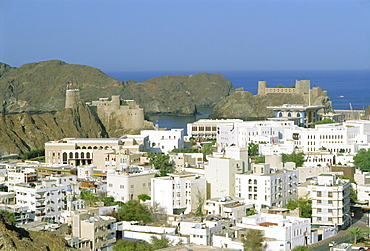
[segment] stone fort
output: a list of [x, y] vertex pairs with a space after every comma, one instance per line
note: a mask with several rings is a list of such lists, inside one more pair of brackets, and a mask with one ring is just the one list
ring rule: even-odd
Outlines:
[[[327, 91], [324, 90], [323, 91], [321, 87], [316, 87], [310, 88], [310, 80], [296, 80], [295, 83], [295, 87], [291, 88], [268, 88], [267, 85], [267, 81], [258, 81], [258, 94], [256, 95], [261, 95], [263, 96], [269, 94], [296, 94], [302, 96], [303, 100], [305, 104], [322, 102], [319, 100], [325, 98], [323, 97], [327, 97]], [[324, 100], [321, 101], [324, 102]]]
[[[119, 130], [123, 128], [126, 130], [140, 130], [144, 128], [144, 109], [139, 107], [134, 100], [122, 100], [119, 95], [115, 95], [110, 98], [101, 98], [97, 101], [86, 102], [86, 104], [94, 114], [96, 114], [102, 123], [105, 127], [108, 133]], [[83, 104], [80, 95], [80, 89], [66, 89], [66, 99], [65, 108], [76, 108], [79, 104]]]

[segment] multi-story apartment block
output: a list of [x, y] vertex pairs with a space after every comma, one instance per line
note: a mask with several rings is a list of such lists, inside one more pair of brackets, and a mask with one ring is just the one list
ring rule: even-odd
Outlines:
[[35, 220], [40, 220], [43, 218], [47, 218], [52, 219], [57, 221], [60, 214], [65, 204], [64, 200], [65, 196], [64, 196], [67, 186], [56, 186], [56, 182], [52, 180], [42, 180], [42, 181], [34, 183], [27, 184], [27, 183], [16, 184], [13, 189], [16, 194], [16, 204], [22, 206], [27, 206], [30, 210], [35, 212]]
[[205, 199], [206, 185], [206, 180], [198, 175], [194, 174], [169, 174], [169, 176], [162, 177], [152, 178], [151, 202], [153, 207], [157, 202], [160, 207], [164, 208], [167, 214], [180, 214], [182, 213], [187, 214], [191, 212], [196, 210], [196, 208], [199, 203], [199, 199], [203, 200]]
[[205, 177], [207, 181], [207, 198], [223, 197], [228, 196], [234, 196], [235, 192], [235, 175], [243, 173], [248, 169], [248, 157], [246, 148], [232, 147], [226, 147], [224, 152], [218, 152], [213, 154], [213, 156], [208, 156], [208, 165], [205, 165]]
[[[112, 217], [106, 216], [99, 216], [99, 208], [86, 208], [74, 211], [64, 212], [62, 221], [66, 223], [71, 227], [72, 231], [69, 242], [72, 242], [71, 238], [73, 239], [74, 247], [84, 250], [92, 250], [96, 251], [101, 250], [110, 250], [112, 246], [116, 241], [116, 232], [115, 225], [116, 219]], [[86, 240], [90, 240], [87, 243]]]
[[22, 168], [14, 166], [13, 168], [9, 168], [7, 174], [8, 179], [6, 183], [8, 185], [8, 189], [11, 191], [16, 184], [21, 183], [27, 183], [36, 182], [38, 177], [38, 173], [37, 169], [33, 168]]
[[114, 197], [115, 201], [119, 201], [126, 202], [130, 200], [137, 199], [137, 195], [144, 194], [151, 195], [151, 178], [154, 178], [155, 174], [154, 172], [140, 172], [134, 173], [127, 169], [127, 172], [109, 173], [107, 175], [107, 196]]
[[317, 177], [317, 181], [312, 180], [312, 184], [307, 184], [307, 190], [308, 198], [312, 200], [312, 224], [321, 225], [340, 226], [343, 228], [348, 226], [351, 224], [350, 207], [350, 184], [349, 180], [345, 180], [338, 178], [333, 174], [322, 174]]
[[177, 129], [165, 130], [160, 129], [156, 130], [142, 130], [140, 134], [144, 137], [149, 137], [150, 152], [155, 153], [163, 153], [167, 154], [174, 149], [179, 148], [184, 148], [184, 129]]
[[245, 198], [245, 203], [250, 204], [254, 204], [256, 209], [258, 212], [261, 208], [270, 207], [283, 207], [288, 201], [297, 197], [298, 174], [298, 170], [270, 170], [270, 164], [253, 164], [251, 172], [235, 175], [236, 182], [235, 183], [235, 196]]
[[300, 149], [305, 153], [318, 151], [322, 149], [325, 149], [333, 153], [348, 153], [353, 154], [357, 152], [360, 145], [368, 145], [370, 141], [370, 121], [345, 121], [347, 122], [320, 125], [316, 125], [315, 128], [291, 128], [287, 133], [286, 138], [294, 142], [294, 146]]

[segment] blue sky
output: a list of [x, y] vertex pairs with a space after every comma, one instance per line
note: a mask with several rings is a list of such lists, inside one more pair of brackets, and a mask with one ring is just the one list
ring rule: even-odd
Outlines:
[[35, 62], [52, 59], [59, 59], [71, 64], [85, 64], [107, 71], [176, 71], [197, 70], [201, 71], [214, 70], [329, 70], [352, 69], [370, 69], [370, 0], [279, 0], [273, 1], [261, 0], [255, 1], [243, 0], [199, 0], [195, 1], [189, 0], [134, 0], [130, 1], [120, 0], [85, 0], [0, 0], [0, 61], [16, 67], [26, 63]]

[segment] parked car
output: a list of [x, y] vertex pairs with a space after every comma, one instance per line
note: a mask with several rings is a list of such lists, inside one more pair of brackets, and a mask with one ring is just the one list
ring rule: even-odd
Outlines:
[[333, 241], [332, 241], [330, 242], [329, 243], [329, 247], [332, 247], [336, 245], [337, 243]]

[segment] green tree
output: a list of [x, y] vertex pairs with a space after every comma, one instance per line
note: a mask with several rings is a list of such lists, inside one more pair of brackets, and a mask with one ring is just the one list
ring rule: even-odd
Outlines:
[[28, 152], [25, 152], [23, 155], [23, 159], [30, 159], [41, 156], [45, 156], [45, 149], [34, 149], [36, 150], [32, 150]]
[[334, 123], [336, 122], [329, 118], [325, 118], [319, 121], [317, 121], [316, 120], [315, 125], [323, 124], [327, 124]]
[[248, 229], [246, 233], [245, 237], [243, 240], [243, 244], [244, 250], [249, 251], [262, 251], [266, 250], [267, 246], [267, 245], [263, 243], [264, 241], [264, 237], [262, 231], [254, 229]]
[[359, 167], [362, 171], [369, 172], [370, 170], [370, 147], [369, 149], [365, 149], [361, 148], [353, 158], [354, 162], [353, 162], [355, 166]]
[[116, 203], [114, 201], [114, 197], [106, 197], [101, 200], [104, 204], [104, 206], [109, 206], [116, 205]]
[[248, 155], [254, 155], [258, 154], [259, 149], [259, 145], [254, 143], [248, 143]]
[[196, 206], [197, 205], [195, 213], [196, 216], [203, 216], [203, 207], [205, 200], [204, 194], [198, 189], [200, 188], [198, 188], [196, 196], [197, 202]]
[[311, 249], [307, 246], [298, 246], [294, 247], [291, 251], [310, 251]]
[[279, 84], [278, 86], [277, 84], [277, 88], [286, 88], [286, 86], [284, 85]]
[[212, 145], [213, 144], [207, 143], [206, 143], [202, 145], [201, 153], [203, 153], [203, 160], [206, 160], [206, 156], [212, 154], [215, 150]]
[[145, 223], [153, 222], [152, 221], [151, 214], [147, 206], [146, 206], [142, 204], [137, 200], [130, 200], [122, 205], [117, 211], [117, 219], [120, 221], [141, 221]]
[[197, 153], [198, 151], [197, 149], [181, 148], [178, 148], [174, 149], [170, 152], [175, 153]]
[[354, 241], [353, 241], [355, 245], [357, 243], [357, 239], [362, 237], [365, 232], [364, 230], [358, 227], [352, 227], [347, 230], [354, 238]]
[[259, 163], [265, 163], [265, 156], [263, 155], [258, 155], [260, 156], [256, 156], [255, 159], [254, 163], [258, 164]]
[[305, 218], [311, 218], [312, 216], [312, 201], [308, 199], [304, 198], [300, 198], [287, 201], [289, 202], [284, 206], [288, 209], [293, 210], [297, 208], [300, 208], [300, 217]]
[[153, 165], [155, 169], [160, 170], [160, 176], [167, 176], [168, 173], [173, 172], [173, 168], [169, 161], [169, 155], [168, 155], [161, 153], [158, 154], [148, 153], [149, 164]]
[[305, 154], [301, 152], [300, 153], [294, 152], [291, 154], [282, 154], [282, 158], [283, 162], [295, 162], [297, 167], [299, 167], [303, 166], [304, 160], [304, 158]]
[[141, 201], [145, 202], [147, 200], [151, 200], [151, 197], [149, 195], [145, 194], [142, 194], [138, 195], [138, 200]]
[[6, 210], [0, 210], [0, 214], [3, 218], [4, 217], [5, 220], [9, 221], [9, 223], [13, 224], [14, 226], [16, 222], [14, 213], [12, 213]]
[[114, 251], [149, 251], [153, 250], [152, 245], [144, 241], [136, 242], [138, 241], [119, 240], [118, 240], [116, 245], [113, 248]]
[[83, 189], [80, 194], [80, 198], [84, 200], [85, 201], [85, 205], [90, 206], [88, 207], [95, 206], [98, 201], [99, 201], [99, 197], [95, 194], [89, 190], [85, 189]]
[[246, 213], [246, 216], [249, 216], [257, 214], [257, 211], [254, 209], [253, 208], [249, 209]]
[[355, 204], [355, 203], [357, 200], [357, 193], [355, 189], [351, 186], [350, 187], [350, 203]]
[[289, 88], [295, 88], [295, 85], [290, 85]]
[[166, 238], [158, 238], [155, 236], [151, 236], [151, 245], [153, 250], [156, 250], [164, 248], [171, 246], [171, 244], [172, 244], [170, 240]]

